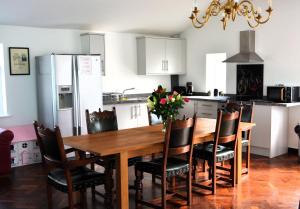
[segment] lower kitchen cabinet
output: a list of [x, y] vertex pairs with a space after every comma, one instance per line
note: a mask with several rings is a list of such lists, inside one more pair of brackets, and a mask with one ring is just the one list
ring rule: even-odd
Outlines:
[[184, 105], [184, 108], [179, 109], [179, 119], [183, 118], [185, 116], [190, 118], [193, 117], [193, 116], [195, 112], [195, 104], [198, 102], [190, 100], [189, 102]]
[[256, 125], [253, 129], [251, 137], [251, 153], [264, 156], [271, 158], [276, 157], [280, 155], [288, 153], [288, 119], [289, 121], [288, 114], [288, 108], [285, 107], [265, 105], [256, 105], [254, 109], [254, 116], [253, 120]]
[[105, 105], [104, 106], [103, 110], [112, 110], [112, 106], [116, 108], [116, 112], [118, 124], [118, 128], [119, 130], [133, 128], [145, 126], [148, 126], [149, 124], [148, 114], [147, 105], [146, 103], [128, 103], [126, 104]]
[[197, 116], [197, 117], [204, 118], [209, 118], [216, 119], [217, 117], [217, 111], [221, 104], [222, 103], [220, 103], [216, 101], [210, 101], [194, 100], [190, 100], [190, 102], [186, 103], [184, 106], [184, 108], [179, 110], [179, 118], [181, 118], [185, 115], [187, 117], [193, 117], [193, 116], [196, 112]]
[[216, 119], [217, 117], [217, 112], [219, 103], [214, 101], [197, 101], [197, 104], [195, 104], [195, 112], [196, 112], [198, 117], [203, 118], [209, 118]]

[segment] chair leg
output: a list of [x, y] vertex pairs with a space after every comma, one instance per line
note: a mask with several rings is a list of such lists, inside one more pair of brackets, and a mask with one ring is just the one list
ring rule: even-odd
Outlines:
[[248, 144], [246, 152], [246, 174], [248, 174], [250, 169], [250, 144]]
[[202, 171], [205, 172], [206, 172], [206, 161], [204, 160], [202, 164]]
[[162, 193], [161, 207], [162, 209], [166, 209], [166, 188], [167, 186], [166, 177], [162, 175], [161, 178], [161, 195]]
[[187, 188], [187, 205], [190, 206], [191, 206], [192, 200], [192, 184], [191, 179], [192, 175], [191, 168], [187, 174], [186, 180]]
[[112, 162], [109, 160], [108, 159], [106, 163], [105, 161], [105, 172], [104, 170], [105, 178], [105, 182], [104, 186], [105, 190], [105, 207], [108, 208], [113, 208], [113, 188], [114, 184], [113, 179], [113, 169]]
[[175, 190], [176, 186], [176, 177], [175, 176], [171, 178], [171, 185], [173, 192]]
[[73, 191], [70, 191], [69, 189], [68, 193], [68, 197], [69, 209], [74, 209], [73, 195]]
[[[152, 175], [152, 182], [154, 185], [156, 177], [153, 173]], [[151, 158], [152, 156], [152, 160], [155, 159], [155, 153], [152, 153]]]
[[135, 191], [136, 189], [135, 196], [135, 202], [136, 208], [139, 208], [139, 200], [142, 200], [143, 184], [142, 185], [143, 176], [143, 172], [141, 171], [135, 170], [135, 177], [136, 175], [135, 184]]
[[197, 166], [198, 162], [196, 158], [193, 158], [193, 163], [192, 170], [193, 168], [192, 174], [193, 180], [196, 180], [196, 178]]
[[80, 197], [81, 205], [82, 209], [86, 209], [87, 205], [86, 199], [87, 201], [86, 194], [86, 189], [84, 189], [80, 191]]
[[235, 158], [233, 159], [231, 159], [230, 162], [231, 169], [230, 174], [232, 182], [231, 181], [232, 187], [235, 187], [236, 181], [236, 163]]
[[52, 201], [52, 191], [51, 184], [50, 186], [47, 182], [47, 191], [48, 205], [48, 209], [52, 209], [53, 208]]
[[215, 195], [216, 193], [216, 164], [214, 161], [212, 166], [211, 164], [211, 170], [212, 174], [211, 178], [212, 176], [212, 194]]
[[[92, 186], [91, 188], [92, 196], [92, 200], [95, 201], [95, 186]], [[91, 170], [93, 170], [94, 172], [95, 168], [95, 164], [93, 163], [91, 163]]]
[[210, 165], [208, 169], [208, 174], [209, 176], [208, 177], [210, 181], [212, 178], [213, 173], [212, 172], [212, 166]]

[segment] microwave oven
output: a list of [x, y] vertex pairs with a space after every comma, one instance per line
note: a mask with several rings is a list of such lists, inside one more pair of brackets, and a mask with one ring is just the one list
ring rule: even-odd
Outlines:
[[267, 89], [267, 100], [270, 101], [281, 103], [285, 103], [298, 102], [300, 101], [300, 97], [299, 93], [300, 87], [296, 86], [292, 87], [293, 86], [268, 86]]

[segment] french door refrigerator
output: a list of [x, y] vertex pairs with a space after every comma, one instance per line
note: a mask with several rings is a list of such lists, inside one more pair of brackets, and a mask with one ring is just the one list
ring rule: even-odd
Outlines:
[[95, 111], [102, 107], [102, 91], [101, 68], [101, 64], [100, 55], [83, 55], [61, 54], [53, 54], [49, 55], [36, 57], [37, 81], [38, 116], [38, 121], [46, 127], [52, 128], [57, 125], [60, 127], [61, 132], [64, 137], [68, 136], [85, 134], [87, 133], [85, 113], [86, 108], [90, 111]]

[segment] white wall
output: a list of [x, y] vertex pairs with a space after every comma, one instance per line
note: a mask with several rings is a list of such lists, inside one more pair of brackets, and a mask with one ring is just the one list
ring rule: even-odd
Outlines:
[[[87, 31], [72, 30], [50, 29], [26, 27], [8, 26], [0, 26], [0, 41], [4, 46], [4, 56], [6, 80], [8, 111], [9, 117], [0, 118], [0, 127], [7, 127], [19, 125], [29, 124], [37, 118], [36, 80], [35, 77], [35, 56], [47, 54], [54, 52], [57, 53], [80, 53], [81, 48], [80, 43], [80, 34]], [[136, 75], [137, 68], [136, 59], [136, 44], [135, 39], [136, 35], [132, 34], [125, 34], [107, 33], [106, 50], [106, 56], [107, 60], [106, 67], [107, 76], [103, 78], [103, 87], [105, 91], [120, 91], [125, 88], [130, 87], [136, 87], [136, 91], [131, 93], [140, 92], [151, 92], [158, 84], [162, 84], [170, 88], [170, 77], [166, 76], [155, 76], [149, 77]], [[8, 47], [29, 47], [30, 51], [30, 70], [31, 72], [29, 76], [9, 76]]]
[[[298, 11], [300, 7], [300, 0], [273, 0], [274, 12], [270, 21], [256, 29], [256, 50], [261, 57], [265, 60], [264, 83], [264, 90], [266, 94], [266, 86], [282, 83], [286, 85], [300, 85], [300, 78], [299, 74], [300, 70], [300, 29], [299, 24], [300, 14]], [[236, 54], [239, 50], [239, 31], [250, 29], [243, 17], [238, 17], [234, 23], [229, 22], [227, 29], [223, 31], [221, 23], [218, 18], [213, 17], [205, 27], [201, 29], [197, 29], [190, 27], [180, 35], [187, 39], [187, 75], [179, 77], [182, 85], [187, 81], [192, 81], [196, 91], [205, 91], [205, 53], [211, 53], [226, 52], [228, 57]], [[227, 64], [227, 93], [236, 93], [236, 64]], [[258, 1], [257, 5], [262, 5], [263, 1]]]

